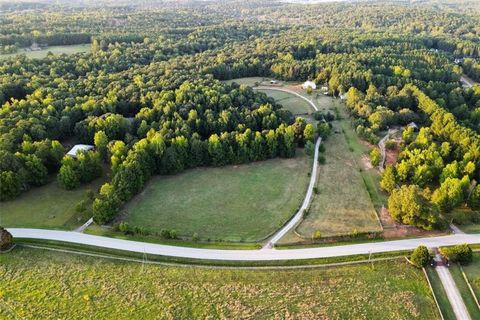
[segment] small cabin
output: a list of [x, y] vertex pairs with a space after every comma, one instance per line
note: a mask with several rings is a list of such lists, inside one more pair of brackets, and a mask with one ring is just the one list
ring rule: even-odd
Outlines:
[[74, 145], [71, 150], [67, 152], [67, 155], [73, 158], [76, 158], [78, 153], [83, 151], [87, 151], [94, 150], [95, 148], [93, 145], [79, 144], [75, 145]]

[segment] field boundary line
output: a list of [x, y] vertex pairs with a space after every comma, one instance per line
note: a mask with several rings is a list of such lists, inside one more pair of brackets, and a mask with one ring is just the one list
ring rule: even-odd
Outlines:
[[480, 305], [475, 293], [468, 279], [468, 278], [465, 273], [462, 266], [459, 263], [458, 265], [460, 269], [464, 279], [466, 282], [470, 292], [472, 295], [475, 301], [477, 306], [479, 309], [480, 311]]
[[46, 246], [42, 246], [25, 244], [20, 244], [19, 247], [51, 251], [56, 252], [86, 256], [130, 262], [171, 267], [176, 267], [212, 269], [250, 270], [283, 270], [306, 269], [310, 269], [325, 268], [361, 264], [402, 259], [401, 255], [397, 256], [368, 259], [347, 261], [332, 263], [285, 266], [217, 266], [213, 265], [176, 263], [170, 262], [152, 261], [145, 259], [140, 259], [117, 256], [113, 255], [67, 249], [54, 248]]
[[[422, 266], [422, 270], [424, 274], [424, 275], [426, 278], [434, 299], [436, 305], [439, 313], [442, 320], [444, 320], [444, 317], [439, 305], [435, 292], [432, 286], [429, 278], [425, 268], [423, 267]], [[407, 260], [408, 262], [408, 259]]]

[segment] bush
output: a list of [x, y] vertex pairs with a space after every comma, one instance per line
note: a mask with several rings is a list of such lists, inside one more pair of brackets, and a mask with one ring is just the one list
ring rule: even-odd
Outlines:
[[312, 236], [312, 239], [315, 240], [320, 240], [322, 236], [321, 232], [320, 230], [316, 230]]
[[315, 145], [311, 141], [307, 141], [304, 148], [305, 148], [305, 153], [310, 156], [313, 156], [314, 154]]
[[314, 194], [318, 194], [319, 192], [318, 187], [313, 187], [313, 192]]
[[462, 211], [455, 211], [452, 215], [452, 221], [454, 224], [463, 225], [468, 224], [471, 220], [471, 216], [469, 213]]
[[0, 227], [0, 251], [4, 251], [9, 249], [12, 246], [13, 242], [13, 238], [11, 234], [5, 229], [2, 227]]
[[323, 155], [319, 155], [318, 160], [319, 164], [320, 164], [322, 165], [326, 163], [326, 160], [324, 156]]
[[320, 144], [319, 148], [319, 152], [322, 153], [324, 153], [326, 150], [324, 144]]
[[430, 263], [431, 259], [431, 257], [427, 247], [421, 245], [416, 248], [413, 252], [411, 257], [410, 258], [410, 262], [411, 260], [412, 264], [419, 268], [421, 268], [426, 266]]
[[381, 159], [381, 155], [380, 151], [377, 148], [373, 148], [370, 153], [370, 159], [372, 166], [376, 167], [377, 166], [379, 165]]
[[386, 141], [385, 145], [386, 149], [391, 150], [395, 150], [397, 146], [397, 144], [395, 140], [391, 139], [390, 139]]
[[119, 231], [124, 233], [126, 234], [130, 231], [130, 227], [128, 223], [126, 222], [121, 222], [118, 227]]
[[458, 245], [451, 247], [446, 247], [440, 248], [440, 250], [441, 254], [452, 262], [458, 262], [463, 265], [467, 264], [471, 262], [473, 258], [473, 255], [472, 250], [468, 244], [460, 244], [462, 245]]

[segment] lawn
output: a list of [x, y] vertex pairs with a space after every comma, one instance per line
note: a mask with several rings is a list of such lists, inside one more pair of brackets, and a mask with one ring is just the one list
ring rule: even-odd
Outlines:
[[385, 262], [377, 262], [373, 271], [369, 264], [345, 266], [333, 268], [282, 270], [235, 270], [148, 265], [52, 252], [35, 249], [19, 248], [8, 254], [0, 255], [0, 318], [43, 319], [49, 318], [64, 319], [215, 319], [403, 319], [439, 319], [430, 290], [422, 272], [406, 264], [403, 259]]
[[275, 91], [275, 90], [262, 89], [256, 91], [262, 92], [275, 99], [278, 103], [282, 104], [283, 107], [291, 112], [295, 115], [300, 114], [311, 113], [314, 111], [308, 102], [290, 93], [286, 92]]
[[71, 54], [85, 52], [90, 52], [91, 48], [91, 44], [79, 44], [77, 45], [53, 46], [48, 47], [39, 51], [27, 51], [24, 49], [19, 49], [17, 53], [11, 54], [0, 54], [0, 59], [4, 59], [18, 55], [25, 54], [29, 58], [34, 58], [38, 59], [46, 57], [49, 52], [53, 53], [54, 55], [67, 54]]
[[297, 150], [297, 157], [290, 159], [274, 159], [249, 164], [219, 168], [197, 168], [174, 176], [157, 176], [150, 181], [142, 193], [129, 202], [122, 214], [124, 220], [132, 226], [142, 227], [151, 232], [159, 232], [163, 229], [174, 230], [182, 237], [191, 237], [195, 234], [201, 240], [238, 241], [260, 241], [281, 227], [294, 213], [303, 200], [308, 183], [312, 159], [304, 155], [301, 150]]
[[456, 320], [456, 317], [453, 311], [453, 309], [449, 301], [441, 281], [436, 270], [430, 267], [427, 267], [426, 270], [428, 276], [434, 292], [440, 308], [443, 316], [445, 320]]
[[466, 266], [463, 266], [463, 269], [475, 293], [476, 297], [480, 300], [480, 253], [476, 252], [475, 252], [473, 256], [473, 262]]
[[223, 81], [226, 83], [230, 84], [234, 82], [240, 85], [244, 85], [248, 86], [253, 87], [258, 83], [260, 83], [262, 82], [264, 78], [260, 77], [247, 77], [243, 78], [239, 78], [230, 80]]
[[470, 315], [472, 319], [480, 319], [480, 311], [468, 286], [468, 285], [463, 276], [459, 265], [454, 264], [450, 267], [450, 271], [455, 282], [459, 290], [465, 304]]
[[304, 237], [309, 238], [318, 230], [323, 237], [351, 234], [354, 230], [361, 232], [381, 231], [382, 227], [379, 221], [370, 195], [367, 189], [368, 184], [365, 183], [362, 171], [365, 167], [361, 166], [359, 154], [363, 154], [352, 145], [354, 141], [359, 146], [362, 145], [355, 141], [356, 137], [350, 137], [345, 134], [344, 119], [333, 121], [333, 133], [324, 143], [326, 150], [325, 154], [326, 164], [319, 167], [319, 176], [317, 182], [318, 193], [313, 198], [309, 212], [305, 219], [297, 228], [297, 232]]
[[69, 191], [62, 189], [53, 177], [53, 181], [43, 186], [34, 188], [22, 194], [17, 198], [13, 200], [5, 202], [0, 202], [0, 225], [7, 227], [53, 228], [54, 229], [73, 229], [81, 224], [88, 218], [83, 214], [77, 212], [75, 208], [78, 203], [83, 200], [87, 200], [87, 191], [90, 190], [96, 191], [105, 180], [101, 178], [94, 181], [88, 184], [85, 184], [76, 189]]

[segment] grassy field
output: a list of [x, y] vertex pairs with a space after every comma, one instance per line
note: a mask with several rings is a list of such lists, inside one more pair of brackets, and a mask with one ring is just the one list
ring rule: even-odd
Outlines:
[[450, 271], [455, 282], [460, 292], [464, 302], [470, 315], [472, 319], [480, 319], [480, 311], [477, 305], [471, 292], [468, 287], [468, 285], [463, 276], [461, 270], [459, 266], [455, 264], [450, 267]]
[[5, 202], [0, 202], [0, 225], [7, 227], [20, 227], [43, 228], [66, 229], [72, 229], [80, 225], [88, 218], [74, 210], [76, 206], [81, 200], [87, 200], [87, 190], [95, 191], [100, 187], [104, 180], [100, 178], [88, 184], [85, 184], [74, 190], [68, 191], [61, 188], [55, 180], [44, 186], [34, 188], [24, 193], [17, 198], [13, 200]]
[[[326, 164], [320, 167], [317, 185], [319, 193], [314, 196], [309, 213], [303, 222], [297, 227], [297, 232], [304, 237], [311, 237], [318, 229], [323, 236], [333, 236], [349, 234], [355, 230], [359, 232], [381, 231], [381, 226], [377, 218], [376, 212], [364, 180], [363, 174], [360, 170], [364, 170], [359, 158], [363, 153], [362, 145], [356, 140], [356, 136], [346, 134], [346, 119], [333, 121], [333, 133], [324, 143], [326, 150], [325, 154]], [[328, 97], [323, 97], [327, 101], [331, 101]]]
[[80, 44], [78, 45], [54, 46], [48, 47], [39, 51], [27, 51], [24, 49], [19, 49], [17, 53], [13, 54], [0, 54], [0, 59], [4, 59], [21, 54], [25, 54], [29, 58], [34, 58], [38, 59], [46, 57], [49, 52], [51, 52], [55, 55], [66, 54], [71, 54], [85, 52], [90, 52], [91, 48], [91, 44]]
[[230, 84], [234, 82], [240, 85], [245, 85], [253, 87], [257, 84], [255, 83], [260, 83], [262, 82], [264, 78], [260, 77], [247, 77], [243, 78], [239, 78], [230, 80], [223, 81], [226, 83]]
[[463, 269], [475, 293], [476, 297], [480, 300], [480, 253], [476, 252], [473, 256], [473, 262], [466, 266], [463, 266]]
[[292, 270], [238, 270], [159, 266], [117, 261], [21, 248], [17, 248], [12, 253], [0, 256], [0, 318], [43, 319], [47, 318], [70, 319], [207, 319], [288, 319], [438, 319], [438, 314], [423, 273], [400, 260], [376, 263], [373, 270], [369, 264], [316, 269]]
[[456, 317], [448, 298], [441, 281], [435, 269], [428, 267], [427, 266], [426, 271], [428, 276], [434, 292], [442, 313], [445, 320], [456, 320]]
[[296, 96], [289, 93], [271, 90], [265, 90], [257, 90], [258, 92], [262, 92], [275, 99], [278, 103], [282, 104], [283, 107], [291, 112], [295, 115], [300, 114], [310, 113], [314, 111], [311, 106], [307, 102], [300, 98]]
[[312, 159], [304, 155], [302, 151], [298, 151], [294, 159], [276, 159], [243, 165], [218, 168], [198, 168], [173, 176], [160, 176], [152, 179], [141, 194], [132, 200], [125, 209], [124, 220], [135, 226], [143, 227], [150, 232], [159, 232], [163, 229], [175, 229], [180, 236], [191, 237], [196, 233], [201, 240], [256, 241], [263, 239], [276, 230], [292, 216], [303, 199], [308, 183]]

